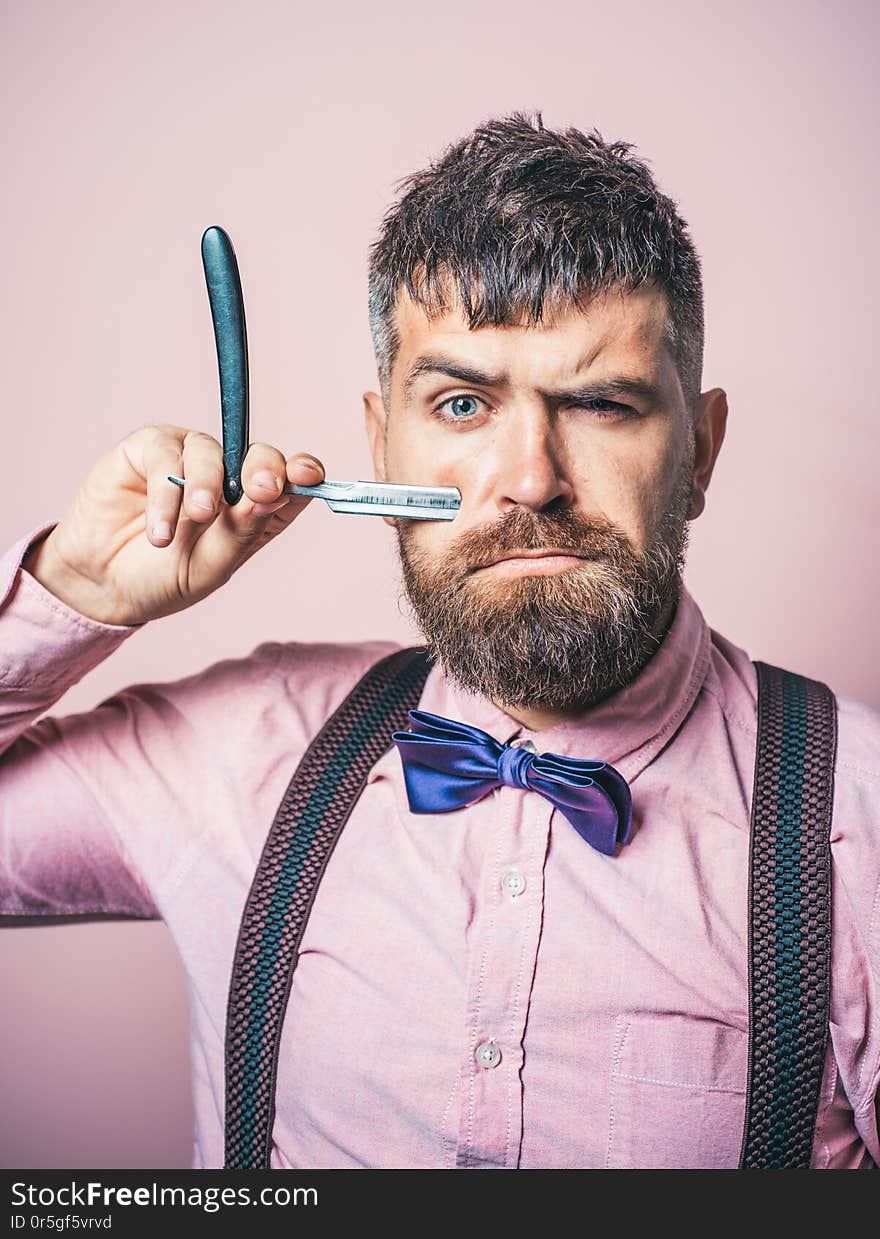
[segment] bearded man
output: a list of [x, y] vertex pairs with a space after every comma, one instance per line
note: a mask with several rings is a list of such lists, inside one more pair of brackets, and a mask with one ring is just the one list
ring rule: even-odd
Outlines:
[[[131, 686], [84, 715], [36, 720], [65, 690], [147, 622], [197, 602], [296, 519], [311, 500], [281, 497], [285, 483], [312, 484], [324, 474], [318, 459], [253, 443], [243, 466], [241, 503], [223, 504], [220, 444], [172, 423], [138, 429], [94, 467], [65, 518], [28, 533], [3, 558], [0, 592], [8, 694], [4, 697], [0, 859], [7, 916], [96, 911], [164, 918], [189, 974], [197, 1166], [477, 1168], [736, 1167], [764, 1069], [775, 1090], [771, 1124], [805, 1129], [804, 1165], [867, 1168], [880, 1161], [876, 1106], [880, 1045], [876, 997], [880, 714], [839, 695], [823, 731], [801, 726], [803, 768], [828, 796], [806, 795], [829, 839], [828, 891], [816, 895], [831, 975], [827, 1004], [805, 1002], [815, 1081], [781, 1083], [790, 1007], [772, 1009], [770, 1049], [760, 1031], [768, 997], [750, 973], [751, 910], [760, 678], [747, 653], [709, 627], [682, 580], [689, 522], [700, 515], [726, 426], [726, 393], [701, 389], [703, 314], [700, 264], [684, 220], [628, 145], [517, 113], [481, 126], [407, 181], [370, 254], [369, 307], [380, 389], [363, 394], [367, 431], [378, 481], [458, 487], [462, 507], [453, 521], [386, 518], [396, 531], [405, 594], [426, 646], [413, 651], [383, 640], [343, 644], [271, 641], [178, 682]], [[820, 701], [817, 683], [780, 671], [788, 701]], [[802, 955], [824, 959], [806, 927]], [[166, 484], [168, 473], [187, 479], [183, 495]], [[777, 876], [791, 857], [776, 843]]]

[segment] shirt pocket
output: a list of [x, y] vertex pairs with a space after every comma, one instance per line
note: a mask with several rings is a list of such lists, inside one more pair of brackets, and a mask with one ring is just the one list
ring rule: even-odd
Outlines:
[[609, 1126], [606, 1165], [611, 1168], [737, 1168], [744, 1122], [748, 1056], [748, 1032], [713, 1020], [676, 1014], [627, 1013], [618, 1017], [610, 1085]]

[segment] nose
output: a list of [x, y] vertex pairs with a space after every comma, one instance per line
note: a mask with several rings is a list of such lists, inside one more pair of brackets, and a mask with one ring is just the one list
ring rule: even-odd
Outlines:
[[503, 510], [518, 505], [540, 511], [553, 503], [567, 507], [574, 503], [574, 489], [567, 473], [563, 448], [547, 411], [531, 408], [508, 412], [497, 432], [487, 462], [492, 475], [491, 482], [497, 506]]

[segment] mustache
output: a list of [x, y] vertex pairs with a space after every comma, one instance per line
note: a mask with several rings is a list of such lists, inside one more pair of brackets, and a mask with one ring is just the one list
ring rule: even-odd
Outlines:
[[601, 518], [582, 519], [568, 509], [540, 514], [516, 506], [495, 522], [464, 531], [445, 552], [442, 559], [448, 568], [454, 564], [459, 570], [474, 571], [498, 559], [499, 555], [518, 550], [557, 549], [588, 558], [605, 557], [615, 562], [632, 561], [635, 557], [624, 531], [612, 522]]

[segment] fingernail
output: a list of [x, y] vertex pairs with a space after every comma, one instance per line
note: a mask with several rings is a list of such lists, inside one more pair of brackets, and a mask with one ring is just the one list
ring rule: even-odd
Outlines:
[[269, 471], [263, 470], [256, 473], [253, 478], [253, 483], [260, 487], [276, 490], [280, 489], [281, 483], [280, 479]]
[[288, 498], [283, 498], [272, 504], [255, 504], [253, 510], [255, 515], [267, 515], [276, 511], [285, 506], [289, 502]]
[[153, 522], [152, 530], [154, 539], [159, 540], [169, 540], [173, 537], [170, 523], [166, 521]]
[[322, 469], [312, 461], [305, 459], [298, 459], [296, 463], [298, 467], [317, 475], [322, 474]]

